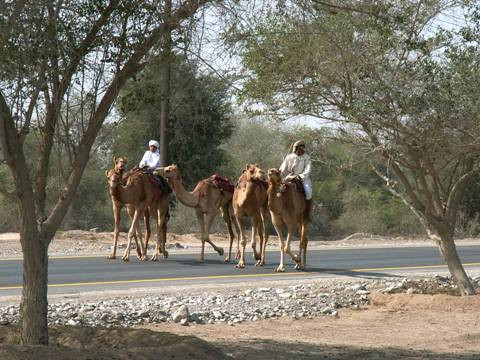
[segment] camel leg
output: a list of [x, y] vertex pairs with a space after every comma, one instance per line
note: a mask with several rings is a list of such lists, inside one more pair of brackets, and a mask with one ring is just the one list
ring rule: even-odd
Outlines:
[[230, 262], [231, 258], [231, 254], [234, 237], [234, 235], [232, 227], [231, 218], [229, 214], [229, 210], [228, 205], [225, 205], [225, 206], [221, 208], [221, 214], [224, 221], [227, 227], [227, 228], [229, 235], [229, 249], [228, 254], [225, 258], [224, 260], [226, 263]]
[[234, 267], [239, 268], [244, 268], [245, 266], [245, 249], [247, 241], [246, 240], [245, 230], [244, 217], [242, 213], [238, 213], [240, 214], [236, 214], [236, 219], [239, 229], [240, 233], [239, 237], [241, 238], [240, 243], [240, 257], [238, 262], [236, 266]]
[[160, 251], [161, 231], [160, 217], [159, 214], [158, 209], [151, 209], [155, 222], [156, 226], [156, 237], [157, 239], [154, 252], [151, 258], [151, 261], [157, 261]]
[[305, 269], [306, 265], [306, 256], [308, 240], [306, 234], [306, 230], [307, 226], [306, 222], [302, 219], [301, 230], [300, 249], [300, 253], [299, 258], [300, 256], [300, 261], [299, 265], [298, 262], [295, 267], [297, 270], [301, 270]]
[[267, 224], [268, 214], [268, 209], [264, 207], [261, 211], [261, 224], [259, 233], [260, 237], [260, 241], [261, 249], [260, 247], [261, 255], [259, 262], [255, 265], [260, 266], [264, 266], [265, 262], [266, 248], [268, 240]]
[[207, 214], [206, 234], [205, 242], [208, 242], [221, 257], [224, 253], [224, 249], [222, 247], [218, 247], [209, 239], [209, 235], [211, 227], [215, 218], [217, 211], [213, 211]]
[[196, 209], [196, 215], [200, 226], [201, 234], [201, 251], [200, 255], [197, 259], [198, 262], [202, 262], [204, 261], [204, 257], [205, 237], [205, 225], [203, 212], [199, 209]]
[[[146, 209], [143, 214], [144, 215], [145, 235], [145, 250], [143, 254], [140, 254], [140, 258], [143, 258], [148, 259], [147, 253], [148, 249], [148, 244], [151, 237], [150, 217], [150, 213], [148, 209]], [[138, 254], [138, 249], [137, 251], [137, 256]]]
[[[136, 247], [136, 251], [137, 257], [138, 259], [142, 259], [142, 249], [139, 243], [138, 238], [136, 232], [133, 235], [133, 237], [135, 241]], [[126, 208], [129, 216], [132, 220], [133, 221], [135, 210], [132, 206], [127, 206]]]
[[107, 259], [115, 259], [116, 257], [116, 252], [118, 241], [119, 234], [120, 230], [120, 223], [121, 207], [117, 205], [113, 204], [114, 221], [115, 225], [114, 226], [114, 236], [113, 247], [111, 252], [109, 256], [107, 256]]
[[299, 256], [293, 254], [291, 250], [291, 242], [294, 236], [297, 226], [296, 222], [292, 224], [287, 224], [288, 233], [287, 236], [285, 251], [296, 263], [297, 265], [301, 262]]
[[121, 260], [128, 261], [129, 261], [129, 259], [131, 244], [132, 238], [133, 238], [136, 231], [137, 231], [142, 243], [142, 251], [143, 249], [143, 240], [140, 234], [139, 229], [138, 222], [139, 224], [139, 216], [140, 212], [138, 208], [137, 210], [135, 210], [131, 226], [128, 233], [128, 239], [127, 246], [125, 250], [124, 255]]
[[[256, 246], [256, 237], [257, 229], [259, 229], [259, 219], [258, 215], [252, 218], [252, 226], [251, 241], [251, 245], [253, 252], [253, 256], [254, 260], [260, 260], [260, 255], [257, 251]], [[261, 243], [260, 247], [262, 245]]]
[[277, 233], [279, 239], [280, 257], [280, 263], [279, 265], [275, 271], [278, 272], [285, 272], [284, 259], [285, 247], [285, 243], [282, 237], [282, 225], [283, 225], [281, 220], [272, 216], [272, 222]]

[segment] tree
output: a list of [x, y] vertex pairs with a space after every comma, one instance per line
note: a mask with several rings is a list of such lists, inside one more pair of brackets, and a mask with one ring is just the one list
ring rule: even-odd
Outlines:
[[[170, 101], [171, 107], [170, 120], [167, 125], [169, 154], [166, 161], [176, 163], [181, 167], [184, 183], [189, 186], [219, 170], [226, 160], [226, 151], [220, 146], [232, 135], [231, 110], [227, 89], [224, 82], [215, 76], [199, 74], [195, 65], [180, 55], [170, 61], [172, 82]], [[118, 126], [113, 147], [114, 154], [130, 157], [134, 162], [139, 161], [148, 141], [156, 131], [158, 117], [163, 105], [162, 79], [163, 57], [157, 57], [150, 62], [136, 79], [129, 82], [119, 98], [119, 109], [123, 119]]]
[[[144, 58], [161, 37], [165, 29], [177, 29], [184, 20], [193, 16], [209, 0], [188, 0], [175, 4], [167, 21], [162, 21], [163, 9], [157, 1], [70, 1], [41, 0], [33, 2], [19, 1], [3, 2], [0, 10], [2, 17], [0, 43], [0, 145], [4, 162], [10, 170], [16, 187], [12, 194], [4, 183], [0, 188], [7, 197], [15, 196], [20, 215], [20, 240], [24, 257], [23, 288], [21, 305], [22, 313], [22, 342], [30, 344], [48, 344], [47, 313], [48, 247], [63, 219], [78, 187], [96, 137], [120, 90], [129, 78], [142, 69]], [[72, 163], [60, 194], [51, 208], [47, 207], [47, 180], [54, 139], [67, 106], [81, 107], [84, 122], [77, 135], [78, 143], [72, 144], [73, 154]], [[38, 134], [38, 148], [35, 167], [29, 165], [33, 153], [24, 147], [26, 135], [33, 130]], [[67, 103], [73, 96], [83, 100], [75, 105]]]
[[319, 1], [306, 1], [291, 9], [270, 10], [263, 16], [256, 15], [255, 27], [237, 32], [231, 41], [243, 43], [242, 61], [247, 70], [244, 97], [263, 104], [286, 117], [298, 114], [309, 115], [334, 122], [340, 134], [348, 134], [359, 151], [363, 150], [371, 160], [372, 169], [383, 179], [388, 190], [403, 200], [422, 222], [429, 236], [435, 240], [462, 295], [474, 294], [474, 289], [465, 272], [457, 253], [453, 239], [459, 206], [467, 185], [478, 169], [480, 149], [477, 140], [480, 135], [478, 100], [479, 96], [480, 58], [478, 35], [475, 31], [475, 5], [469, 5], [472, 26], [459, 31], [436, 29], [433, 20], [455, 2], [445, 1], [369, 2], [342, 2], [342, 6], [356, 11], [326, 7]]

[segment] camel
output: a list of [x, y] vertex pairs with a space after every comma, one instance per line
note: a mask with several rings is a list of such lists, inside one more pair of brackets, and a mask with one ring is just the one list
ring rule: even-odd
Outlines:
[[[122, 259], [127, 262], [129, 258], [132, 237], [136, 235], [140, 238], [141, 260], [147, 260], [146, 251], [150, 234], [149, 223], [148, 219], [150, 214], [155, 218], [157, 226], [157, 242], [154, 254], [150, 260], [157, 261], [160, 253], [163, 253], [164, 257], [168, 257], [168, 253], [165, 248], [166, 238], [166, 225], [168, 214], [168, 194], [155, 187], [149, 180], [147, 175], [140, 171], [132, 172], [126, 181], [125, 186], [122, 172], [126, 161], [117, 159], [115, 169], [105, 172], [107, 176], [114, 209], [115, 219], [114, 250], [113, 248], [110, 258], [114, 258], [119, 229], [120, 211], [122, 205], [126, 205], [128, 211], [132, 218], [132, 223], [128, 233], [128, 244]], [[140, 214], [144, 214], [145, 218], [146, 232], [146, 242], [144, 247], [142, 236], [139, 227], [139, 220]]]
[[[240, 231], [241, 243], [241, 253], [239, 261], [236, 268], [245, 268], [245, 252], [246, 240], [245, 225], [244, 221], [246, 216], [252, 217], [252, 228], [251, 243], [254, 259], [257, 260], [256, 266], [263, 266], [265, 263], [265, 251], [268, 238], [268, 234], [266, 230], [266, 223], [268, 216], [267, 189], [267, 183], [264, 179], [264, 174], [257, 164], [247, 164], [245, 169], [239, 178], [234, 192], [232, 201], [236, 220]], [[258, 230], [260, 241], [260, 253], [257, 253], [256, 246], [256, 241], [255, 237]]]
[[[285, 252], [296, 262], [295, 268], [298, 270], [304, 269], [306, 265], [307, 238], [306, 234], [308, 211], [306, 204], [305, 196], [297, 191], [293, 185], [288, 183], [282, 183], [279, 169], [268, 169], [269, 186], [267, 191], [268, 195], [268, 207], [270, 211], [272, 222], [278, 235], [281, 255], [280, 258], [280, 263], [276, 271], [281, 272], [285, 272], [284, 259]], [[293, 254], [290, 248], [290, 244], [298, 225], [301, 225], [300, 252], [299, 256]], [[285, 242], [282, 235], [282, 228], [285, 223], [288, 234]]]
[[[224, 253], [224, 249], [215, 245], [209, 238], [210, 231], [214, 218], [220, 211], [229, 233], [230, 244], [229, 253], [224, 262], [229, 262], [231, 258], [231, 252], [234, 235], [232, 228], [232, 219], [235, 224], [233, 213], [231, 210], [232, 193], [218, 189], [216, 186], [207, 179], [200, 181], [192, 192], [188, 192], [183, 186], [181, 175], [180, 171], [176, 165], [171, 165], [155, 172], [165, 177], [171, 186], [178, 200], [184, 205], [195, 209], [197, 218], [200, 226], [202, 247], [201, 252], [197, 260], [199, 262], [204, 262], [204, 256], [205, 242], [209, 243], [221, 257]], [[239, 252], [237, 244], [237, 257]]]
[[[107, 259], [116, 259], [116, 253], [120, 228], [120, 224], [121, 208], [126, 205], [127, 214], [133, 219], [134, 212], [134, 208], [130, 205], [121, 203], [113, 194], [111, 190], [110, 193], [112, 202], [115, 226], [114, 229], [114, 239], [111, 253], [107, 257]], [[114, 165], [114, 171], [118, 174], [123, 178], [125, 167], [127, 161], [126, 158], [117, 158], [113, 157]], [[148, 214], [144, 214], [144, 218], [146, 230], [146, 241], [148, 241], [150, 234], [150, 229], [149, 218]], [[136, 251], [138, 259], [142, 259], [142, 248], [139, 243], [135, 232], [134, 237], [136, 244]]]

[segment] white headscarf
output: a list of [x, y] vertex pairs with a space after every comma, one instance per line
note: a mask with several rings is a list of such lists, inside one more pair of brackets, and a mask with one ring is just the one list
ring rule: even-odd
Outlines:
[[159, 143], [155, 140], [150, 140], [148, 144], [148, 146], [155, 146], [158, 150], [159, 148]]

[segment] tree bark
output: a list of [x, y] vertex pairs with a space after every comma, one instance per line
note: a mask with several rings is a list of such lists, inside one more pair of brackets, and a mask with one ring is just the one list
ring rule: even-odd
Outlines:
[[26, 344], [41, 345], [48, 345], [47, 307], [48, 308], [47, 296], [48, 274], [48, 241], [42, 241], [38, 232], [34, 229], [22, 229], [21, 236], [21, 242], [23, 254], [23, 287], [21, 305], [22, 343]]
[[[168, 149], [167, 125], [170, 113], [171, 79], [171, 63], [172, 59], [171, 54], [172, 41], [171, 34], [172, 30], [168, 26], [165, 31], [163, 40], [162, 63], [162, 74], [163, 90], [161, 106], [160, 127], [160, 162], [162, 167], [167, 166], [167, 159], [168, 155], [167, 150]], [[164, 23], [168, 23], [171, 15], [171, 0], [165, 0], [165, 15], [166, 19]]]
[[475, 295], [475, 290], [472, 284], [465, 271], [457, 252], [455, 244], [452, 236], [447, 234], [442, 234], [437, 242], [439, 247], [440, 252], [444, 258], [454, 282], [456, 283], [460, 292], [461, 296]]

